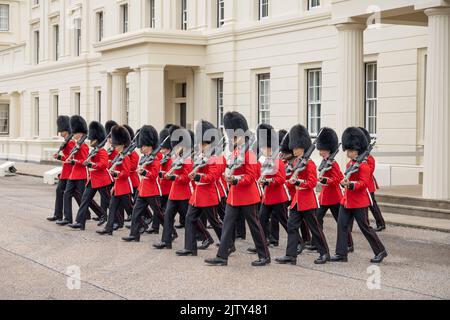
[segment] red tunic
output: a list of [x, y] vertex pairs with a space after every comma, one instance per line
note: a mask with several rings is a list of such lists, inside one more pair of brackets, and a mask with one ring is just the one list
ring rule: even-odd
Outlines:
[[79, 151], [74, 155], [73, 159], [75, 160], [75, 164], [72, 169], [71, 173], [69, 177], [69, 180], [86, 180], [87, 178], [87, 169], [83, 164], [86, 160], [88, 156], [89, 152], [89, 148], [86, 144], [82, 144], [80, 147]]
[[[286, 174], [286, 184], [285, 184], [288, 190], [290, 196], [290, 200], [288, 200], [292, 202], [293, 198], [294, 199], [296, 193], [296, 189], [294, 184], [289, 183], [290, 178], [291, 180], [292, 174], [293, 173], [288, 174], [290, 175]], [[283, 161], [285, 166], [285, 170], [288, 163], [288, 161]]]
[[135, 151], [130, 154], [130, 178], [132, 182], [132, 187], [134, 188], [138, 188], [140, 184], [140, 180], [139, 176], [137, 172], [138, 167], [140, 158], [136, 151]]
[[329, 171], [325, 172], [323, 177], [327, 179], [326, 184], [322, 184], [322, 188], [321, 192], [319, 196], [319, 201], [320, 205], [327, 206], [335, 205], [340, 203], [342, 199], [342, 193], [341, 189], [340, 184], [344, 177], [339, 167], [339, 164], [334, 160], [332, 167]]
[[147, 197], [160, 196], [162, 195], [158, 174], [159, 176], [160, 161], [162, 157], [162, 153], [158, 153], [154, 161], [150, 164], [143, 166], [147, 173], [143, 178], [140, 183], [138, 191], [140, 197]]
[[[236, 185], [231, 185], [228, 196], [227, 200], [227, 204], [234, 206], [245, 206], [254, 204], [259, 203], [261, 199], [257, 183], [259, 177], [258, 164], [255, 154], [251, 151], [247, 151], [245, 154], [245, 160], [243, 165], [239, 168], [234, 171], [234, 176], [241, 178]], [[235, 150], [234, 156], [238, 156], [238, 150]]]
[[376, 184], [374, 174], [376, 166], [376, 162], [374, 157], [371, 155], [370, 154], [367, 160], [367, 163], [370, 169], [371, 177], [368, 187], [370, 193], [374, 193], [376, 190]]
[[219, 191], [220, 197], [221, 198], [226, 197], [228, 192], [228, 185], [226, 181], [224, 176], [226, 169], [226, 159], [223, 155], [221, 156], [212, 156], [211, 159], [214, 159], [215, 162], [217, 167], [217, 173], [216, 184]]
[[298, 180], [303, 180], [303, 182], [296, 188], [296, 192], [290, 208], [291, 210], [297, 205], [297, 211], [305, 211], [315, 209], [319, 207], [318, 201], [315, 192], [315, 188], [317, 185], [317, 169], [315, 163], [311, 160], [309, 160], [306, 166], [305, 170], [298, 175]]
[[195, 182], [195, 186], [194, 191], [191, 197], [189, 202], [192, 206], [199, 207], [205, 207], [218, 206], [220, 198], [220, 194], [216, 184], [219, 169], [215, 162], [217, 160], [211, 157], [208, 162], [206, 166], [199, 169], [197, 173], [201, 176], [200, 180]]
[[[358, 171], [350, 176], [349, 180], [354, 183], [354, 189], [352, 190], [346, 188], [341, 203], [344, 207], [349, 209], [360, 208], [365, 208], [371, 206], [371, 200], [368, 188], [370, 181], [371, 176], [370, 172], [370, 168], [367, 163], [362, 163]], [[353, 162], [354, 161], [350, 161], [347, 165], [347, 169]]]
[[108, 155], [106, 149], [100, 149], [97, 154], [97, 155], [92, 158], [91, 161], [93, 165], [92, 168], [88, 169], [88, 180], [86, 185], [91, 181], [91, 187], [95, 189], [110, 185], [112, 182], [112, 178], [108, 171]]
[[192, 170], [192, 161], [189, 157], [180, 169], [174, 171], [174, 175], [177, 175], [177, 177], [173, 183], [170, 192], [169, 196], [169, 200], [189, 200], [193, 192], [192, 188], [191, 181], [188, 175]]
[[62, 167], [62, 171], [59, 178], [61, 180], [68, 180], [72, 171], [73, 167], [74, 166], [69, 163], [65, 163], [64, 161], [66, 161], [68, 156], [69, 156], [71, 151], [76, 144], [75, 140], [70, 140], [62, 151], [62, 154], [61, 161], [63, 161]]
[[[172, 188], [173, 181], [161, 178], [160, 177], [159, 182], [163, 196], [166, 195], [166, 196], [170, 194], [171, 186]], [[170, 157], [169, 160], [165, 163], [160, 165], [160, 173], [161, 171], [163, 175], [170, 170], [172, 162], [172, 160]]]
[[115, 180], [114, 186], [112, 190], [112, 194], [115, 196], [119, 196], [129, 194], [133, 193], [132, 192], [132, 187], [130, 178], [130, 160], [129, 156], [126, 156], [123, 160], [122, 164], [120, 164], [115, 167], [115, 171], [118, 171], [119, 173]]
[[289, 200], [289, 194], [285, 184], [286, 182], [286, 173], [285, 166], [282, 159], [276, 160], [276, 165], [278, 169], [276, 174], [266, 176], [266, 179], [271, 179], [273, 180], [268, 186], [264, 187], [263, 197], [262, 200], [263, 204], [268, 205], [273, 205], [281, 203], [284, 203]]
[[108, 155], [108, 169], [110, 169], [112, 165], [112, 161], [115, 159], [118, 154], [118, 153], [115, 149], [111, 152], [112, 153]]

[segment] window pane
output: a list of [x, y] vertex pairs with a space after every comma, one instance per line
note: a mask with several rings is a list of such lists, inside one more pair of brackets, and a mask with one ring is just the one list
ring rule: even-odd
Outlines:
[[9, 31], [9, 5], [5, 4], [0, 4], [0, 31]]

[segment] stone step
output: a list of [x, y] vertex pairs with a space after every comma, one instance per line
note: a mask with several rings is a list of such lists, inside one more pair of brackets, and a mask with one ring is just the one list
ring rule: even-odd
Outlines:
[[430, 207], [426, 207], [411, 205], [407, 205], [394, 203], [377, 202], [382, 212], [391, 212], [391, 213], [407, 215], [425, 217], [431, 218], [446, 219], [450, 219], [450, 210]]
[[408, 196], [377, 193], [376, 196], [378, 202], [403, 205], [415, 206], [420, 207], [441, 209], [450, 210], [450, 200], [442, 200], [424, 199], [426, 198]]

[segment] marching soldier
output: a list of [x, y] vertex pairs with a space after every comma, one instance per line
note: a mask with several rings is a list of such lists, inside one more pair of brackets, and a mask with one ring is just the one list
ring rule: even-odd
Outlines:
[[197, 243], [196, 238], [197, 232], [204, 235], [205, 239], [200, 249], [205, 250], [214, 242], [201, 219], [203, 214], [207, 219], [213, 228], [219, 240], [220, 240], [222, 232], [222, 224], [218, 217], [217, 208], [219, 204], [219, 195], [216, 182], [219, 177], [219, 169], [213, 156], [215, 147], [214, 142], [217, 143], [220, 138], [218, 130], [210, 123], [206, 121], [202, 121], [198, 123], [196, 130], [196, 137], [201, 136], [197, 139], [199, 142], [199, 159], [195, 162], [193, 171], [189, 174], [189, 178], [195, 182], [196, 186], [189, 202], [189, 207], [186, 218], [185, 231], [185, 248], [176, 252], [178, 256], [197, 256]]
[[[324, 167], [320, 173], [319, 171], [319, 182], [322, 187], [319, 197], [319, 201], [320, 207], [317, 212], [317, 217], [323, 231], [323, 220], [328, 210], [330, 210], [337, 224], [338, 219], [342, 194], [340, 183], [343, 179], [343, 175], [338, 164], [334, 159], [329, 159], [332, 155], [338, 152], [339, 146], [339, 142], [337, 134], [333, 129], [324, 127], [322, 130], [316, 141], [317, 148], [324, 162]], [[350, 231], [348, 234], [348, 248], [349, 252], [353, 252], [353, 241], [351, 233]]]
[[257, 216], [257, 212], [260, 201], [260, 196], [257, 184], [259, 175], [256, 155], [251, 151], [247, 137], [249, 130], [246, 119], [239, 113], [235, 112], [229, 112], [224, 117], [224, 124], [231, 142], [234, 146], [234, 150], [226, 175], [227, 182], [231, 185], [228, 197], [224, 223], [223, 224], [222, 236], [218, 252], [215, 258], [205, 260], [206, 264], [225, 266], [228, 262], [228, 258], [231, 252], [235, 250], [233, 242], [236, 221], [239, 216], [243, 215], [248, 223], [258, 254], [258, 259], [251, 264], [254, 266], [265, 266], [271, 262], [270, 255], [263, 230]]
[[[386, 224], [376, 200], [375, 193], [378, 187], [377, 186], [376, 180], [374, 175], [376, 164], [375, 158], [371, 154], [367, 159], [367, 164], [369, 165], [371, 173], [371, 179], [368, 188], [371, 196], [372, 204], [369, 208], [376, 222], [376, 226], [375, 231], [378, 232], [382, 231], [386, 229]], [[369, 144], [371, 143], [371, 137], [369, 132], [365, 128], [359, 127], [364, 133]]]
[[[228, 192], [228, 184], [225, 178], [225, 173], [227, 166], [225, 157], [223, 153], [223, 146], [225, 142], [224, 141], [221, 145], [216, 147], [217, 153], [214, 157], [216, 158], [216, 164], [218, 168], [218, 174], [217, 185], [219, 190], [220, 200], [218, 207], [218, 214], [222, 222], [224, 221], [225, 213], [226, 203]], [[220, 135], [223, 136], [223, 135], [220, 131]]]
[[[130, 159], [130, 179], [132, 182], [133, 191], [133, 195], [132, 199], [135, 199], [139, 185], [140, 185], [140, 180], [139, 175], [137, 171], [138, 170], [139, 162], [140, 157], [136, 151], [134, 151], [129, 155]], [[131, 140], [135, 139], [135, 134], [133, 129], [130, 126], [126, 125], [122, 125], [126, 128], [130, 135]]]
[[[171, 153], [172, 149], [170, 139], [169, 128], [173, 125], [169, 124], [159, 133], [159, 141], [161, 148], [160, 153], [162, 154], [162, 158], [160, 161], [160, 165], [158, 177], [158, 182], [160, 186], [161, 190], [161, 207], [163, 212], [165, 212], [171, 188], [173, 181], [169, 180], [163, 178], [165, 173], [169, 171], [171, 167], [172, 162]], [[160, 223], [159, 219], [153, 219], [151, 228], [146, 231], [149, 234], [159, 234]]]
[[70, 118], [70, 126], [76, 143], [72, 150], [71, 155], [64, 161], [72, 165], [72, 170], [68, 180], [66, 188], [64, 192], [64, 219], [57, 222], [58, 225], [63, 226], [73, 223], [72, 204], [72, 199], [74, 196], [80, 199], [84, 192], [87, 176], [87, 171], [83, 164], [87, 158], [89, 151], [89, 147], [84, 142], [87, 137], [88, 129], [86, 121], [80, 116], [75, 115]]
[[178, 236], [174, 228], [174, 222], [177, 211], [180, 216], [180, 221], [185, 219], [187, 212], [192, 191], [192, 186], [189, 174], [192, 170], [192, 163], [191, 154], [194, 138], [193, 133], [183, 128], [176, 126], [172, 126], [169, 130], [171, 140], [172, 148], [176, 156], [173, 160], [172, 165], [170, 170], [164, 174], [164, 179], [173, 181], [164, 217], [164, 222], [162, 238], [160, 242], [153, 245], [155, 249], [172, 249], [172, 241]]
[[[368, 208], [371, 204], [370, 194], [367, 190], [371, 180], [371, 170], [369, 166], [363, 159], [359, 165], [359, 169], [351, 170], [344, 178], [340, 184], [345, 188], [338, 219], [338, 226], [336, 250], [336, 255], [331, 258], [331, 261], [338, 262], [347, 262], [349, 223], [354, 217], [361, 231], [368, 241], [375, 255], [370, 263], [381, 263], [388, 254], [376, 233], [369, 224], [368, 219]], [[355, 127], [350, 127], [345, 130], [342, 137], [343, 150], [347, 152], [347, 156], [350, 160], [347, 166], [347, 170], [357, 163], [356, 159], [368, 149], [369, 144], [362, 130]]]
[[63, 205], [64, 191], [66, 187], [73, 166], [69, 163], [65, 162], [71, 151], [75, 145], [75, 141], [72, 140], [72, 137], [70, 125], [70, 118], [67, 116], [59, 116], [57, 119], [57, 130], [60, 135], [65, 141], [61, 146], [59, 151], [53, 157], [55, 159], [63, 162], [61, 172], [56, 190], [55, 206], [54, 213], [52, 217], [47, 218], [47, 220], [52, 222], [59, 221], [63, 219]]
[[123, 216], [120, 215], [119, 211], [121, 207], [124, 208], [128, 215], [132, 215], [131, 195], [133, 191], [132, 189], [130, 177], [130, 159], [128, 155], [123, 154], [125, 148], [131, 144], [131, 139], [128, 131], [125, 127], [117, 125], [111, 128], [112, 145], [123, 158], [121, 162], [113, 163], [109, 170], [114, 179], [114, 185], [112, 189], [112, 195], [110, 203], [108, 220], [104, 230], [98, 230], [97, 233], [101, 235], [113, 235], [114, 222], [117, 218], [119, 225], [123, 223]]
[[[296, 264], [298, 252], [297, 253], [298, 243], [297, 231], [304, 219], [312, 234], [313, 243], [317, 246], [320, 256], [313, 262], [316, 264], [325, 264], [330, 258], [328, 246], [324, 235], [316, 216], [316, 211], [319, 206], [315, 193], [315, 188], [317, 184], [317, 170], [316, 166], [312, 160], [308, 159], [306, 165], [303, 171], [299, 172], [296, 177], [296, 170], [291, 178], [290, 182], [296, 186], [296, 193], [290, 207], [291, 211], [288, 222], [288, 243], [286, 252], [286, 256], [275, 259], [279, 264]], [[312, 145], [310, 136], [307, 129], [301, 125], [297, 125], [292, 128], [289, 134], [290, 141], [289, 148], [293, 151], [299, 162], [294, 165], [298, 165], [303, 161], [303, 157], [305, 153]]]
[[154, 219], [158, 219], [160, 223], [164, 223], [164, 215], [161, 206], [161, 190], [158, 179], [160, 165], [160, 161], [163, 155], [158, 151], [158, 133], [154, 127], [146, 125], [141, 128], [138, 144], [140, 146], [143, 157], [147, 159], [142, 168], [137, 171], [142, 177], [137, 193], [138, 195], [134, 205], [131, 222], [130, 236], [122, 238], [125, 241], [129, 242], [133, 241], [140, 242], [140, 236], [139, 227], [144, 215], [146, 215], [145, 211], [148, 210], [148, 206], [150, 206], [154, 214]]
[[[97, 192], [99, 192], [103, 203], [108, 203], [110, 199], [109, 187], [112, 182], [112, 178], [108, 171], [108, 155], [106, 150], [102, 146], [93, 157], [82, 164], [88, 168], [88, 175], [87, 184], [85, 189], [83, 195], [76, 219], [76, 224], [70, 224], [69, 227], [76, 229], [85, 230], [86, 217], [87, 215], [89, 205], [93, 200]], [[92, 121], [89, 126], [89, 131], [88, 138], [95, 151], [99, 144], [102, 144], [106, 138], [106, 133], [103, 125], [96, 121]], [[106, 212], [102, 208], [98, 226], [100, 226], [107, 222]]]

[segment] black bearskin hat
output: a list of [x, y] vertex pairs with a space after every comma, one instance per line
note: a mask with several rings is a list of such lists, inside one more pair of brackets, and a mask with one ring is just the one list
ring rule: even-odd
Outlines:
[[271, 148], [273, 143], [274, 145], [278, 142], [277, 133], [271, 125], [267, 124], [260, 124], [257, 129], [258, 149], [265, 148]]
[[196, 137], [198, 141], [196, 142], [201, 143], [211, 144], [215, 142], [217, 143], [220, 139], [220, 131], [211, 123], [207, 121], [203, 120], [202, 120], [196, 124], [195, 137]]
[[158, 148], [157, 147], [159, 138], [158, 133], [154, 127], [150, 125], [144, 125], [141, 129], [138, 141], [138, 145], [139, 147], [146, 146], [150, 146], [154, 149]]
[[[289, 134], [287, 131], [285, 137], [281, 140], [280, 145], [280, 151], [285, 154], [292, 154], [293, 152], [289, 147], [290, 141]], [[281, 137], [281, 134], [280, 135]]]
[[318, 151], [319, 150], [327, 150], [333, 153], [338, 149], [339, 143], [338, 137], [336, 133], [333, 129], [326, 127], [322, 129], [321, 128], [321, 132], [316, 141]]
[[292, 149], [301, 148], [305, 150], [305, 151], [309, 149], [312, 145], [311, 138], [308, 131], [304, 126], [300, 125], [296, 125], [290, 130], [289, 137], [289, 149], [294, 150]]
[[126, 128], [122, 126], [117, 125], [113, 127], [112, 126], [111, 132], [112, 136], [112, 145], [115, 146], [120, 145], [129, 146], [131, 142], [131, 138], [129, 133], [127, 129]]
[[61, 133], [62, 132], [66, 132], [64, 131], [71, 133], [70, 121], [70, 117], [66, 116], [59, 116], [57, 119], [57, 132]]
[[232, 130], [236, 131], [237, 135], [241, 130], [241, 134], [247, 132], [249, 129], [247, 121], [243, 115], [237, 112], [229, 112], [224, 115], [224, 119], [223, 120], [224, 126], [227, 131]]
[[284, 139], [288, 134], [288, 132], [286, 130], [282, 129], [278, 131], [278, 137], [279, 141], [278, 142], [280, 146], [280, 148], [282, 144]]
[[369, 145], [370, 145], [370, 144], [372, 140], [370, 133], [365, 128], [361, 127], [358, 128], [361, 130], [362, 130], [367, 140]]
[[132, 141], [135, 137], [135, 134], [133, 129], [128, 125], [124, 124], [123, 127], [125, 127], [129, 133], [129, 134]]
[[111, 132], [112, 127], [117, 126], [115, 125], [119, 125], [115, 122], [116, 121], [110, 120], [106, 122], [105, 125], [106, 134], [109, 135]]
[[354, 150], [359, 152], [357, 153], [361, 153], [368, 149], [369, 144], [365, 135], [363, 131], [360, 129], [356, 127], [348, 127], [344, 132], [342, 136], [342, 143], [343, 149], [344, 151], [349, 150]]
[[171, 126], [172, 128], [172, 124], [168, 124], [170, 125], [166, 125], [164, 129], [159, 133], [159, 144], [160, 144], [162, 148], [171, 149], [172, 149], [171, 144], [170, 138], [166, 140], [167, 137], [171, 137], [170, 136], [169, 130]]
[[96, 121], [92, 121], [89, 125], [89, 131], [88, 138], [90, 141], [94, 141], [95, 140], [99, 143], [103, 142], [106, 138], [106, 133], [105, 129], [102, 124]]
[[170, 127], [169, 132], [170, 137], [171, 149], [175, 148], [175, 146], [178, 146], [189, 149], [192, 148], [194, 142], [193, 138], [193, 132], [175, 125], [174, 125]]
[[78, 115], [75, 115], [71, 117], [70, 122], [70, 126], [73, 134], [82, 133], [82, 134], [86, 134], [88, 133], [88, 129], [86, 121], [82, 117]]

